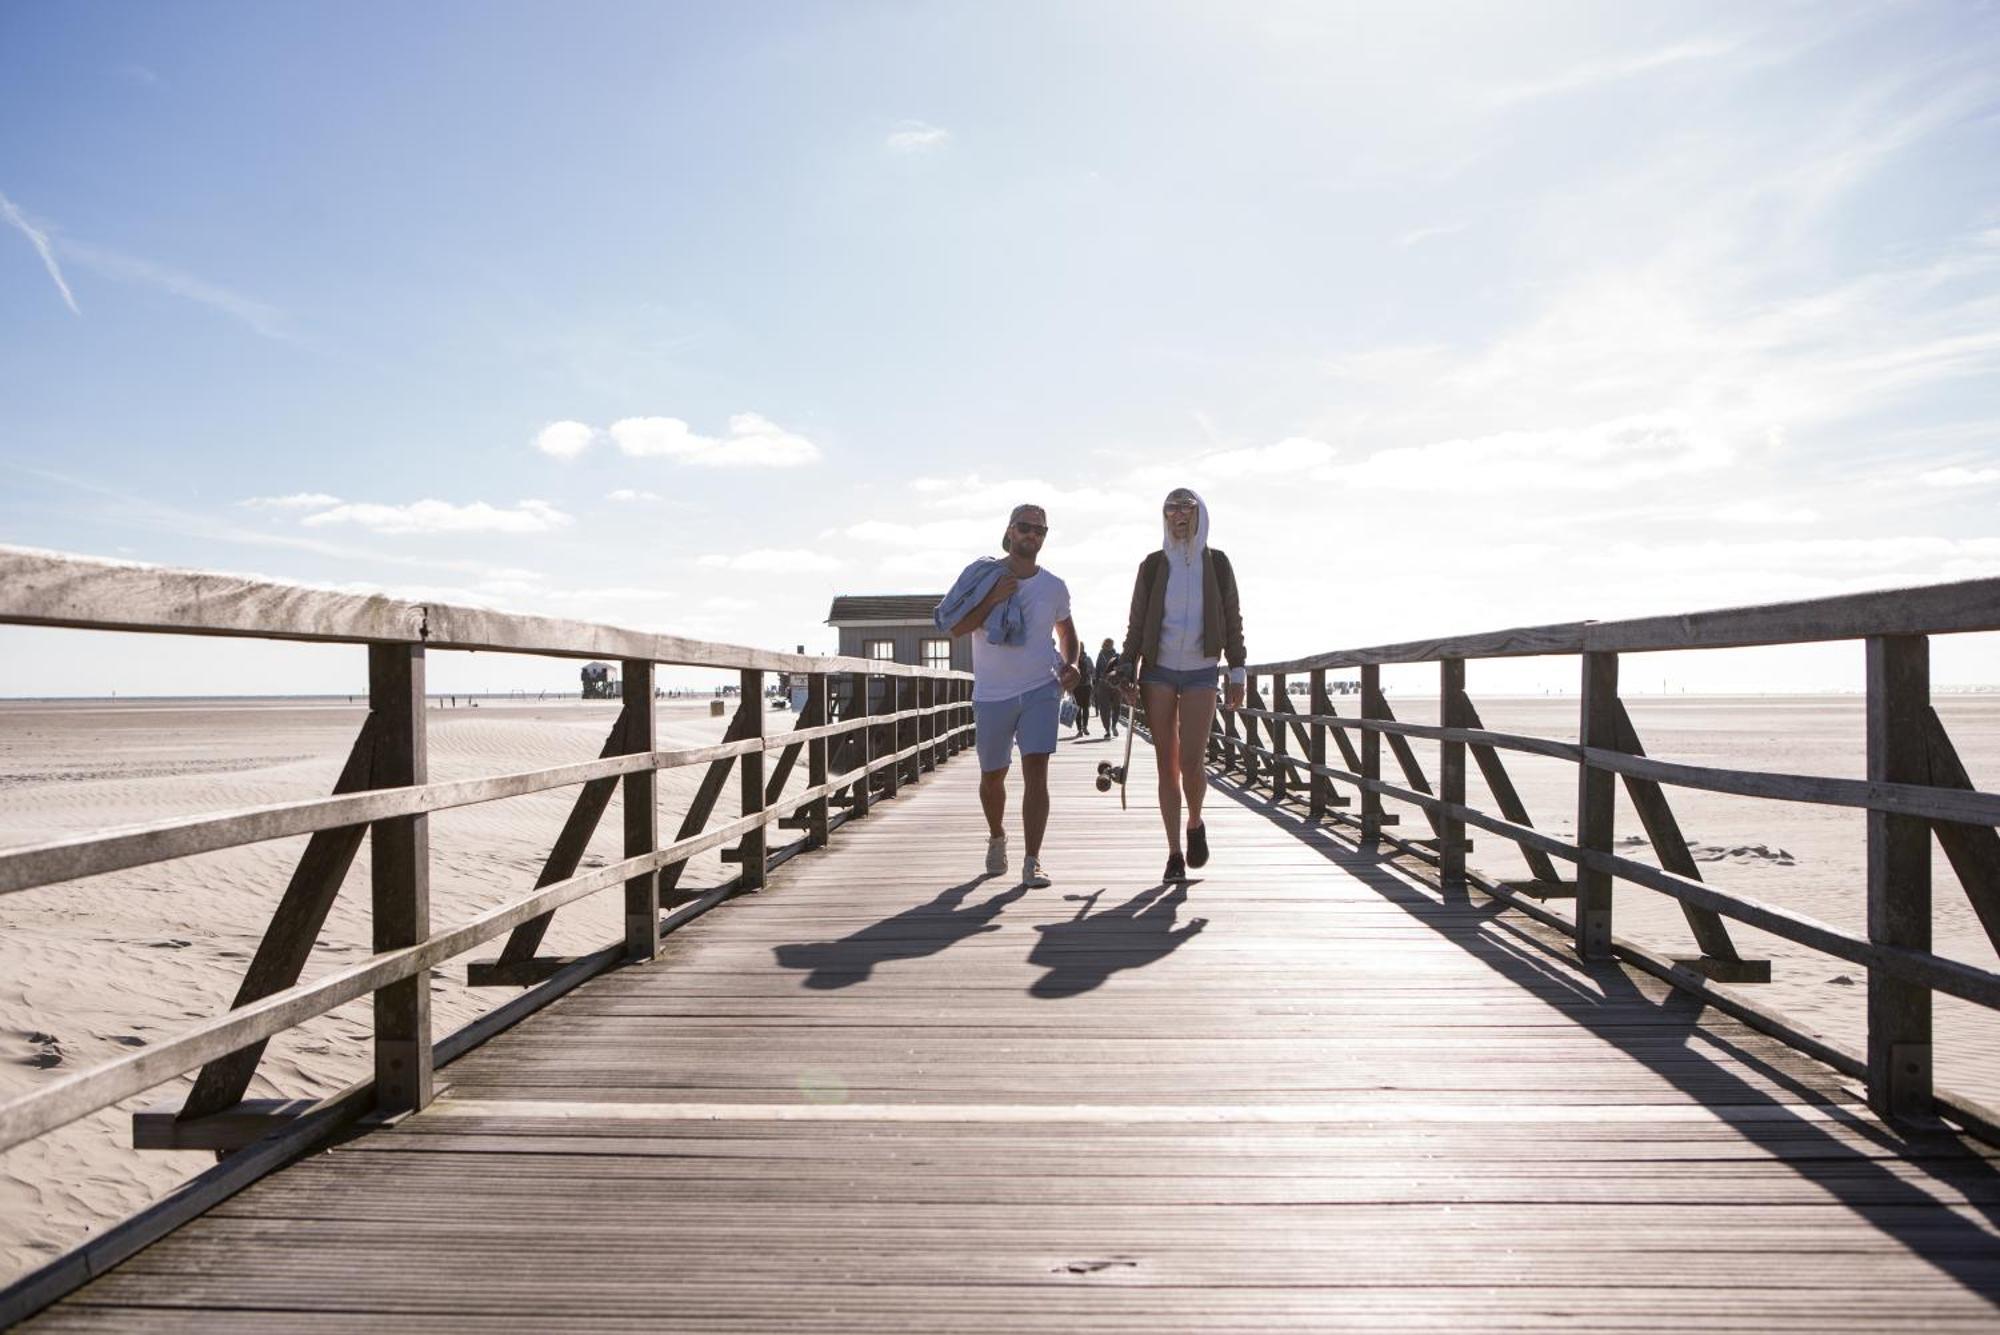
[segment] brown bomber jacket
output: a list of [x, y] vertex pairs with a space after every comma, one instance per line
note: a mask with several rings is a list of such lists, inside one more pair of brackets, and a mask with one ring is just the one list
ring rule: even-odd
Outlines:
[[[1231, 668], [1244, 666], [1246, 658], [1237, 584], [1230, 561], [1222, 551], [1210, 547], [1203, 551], [1203, 651], [1223, 658]], [[1137, 573], [1121, 656], [1134, 677], [1158, 655], [1168, 579], [1165, 552], [1153, 551], [1142, 562]]]

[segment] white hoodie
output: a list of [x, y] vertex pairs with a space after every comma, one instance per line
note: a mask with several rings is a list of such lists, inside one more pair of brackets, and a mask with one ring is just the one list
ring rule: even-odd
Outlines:
[[1219, 654], [1203, 653], [1204, 608], [1203, 572], [1210, 520], [1205, 502], [1196, 494], [1197, 522], [1191, 544], [1175, 543], [1164, 512], [1162, 548], [1168, 573], [1157, 665], [1172, 670], [1214, 669], [1219, 662]]

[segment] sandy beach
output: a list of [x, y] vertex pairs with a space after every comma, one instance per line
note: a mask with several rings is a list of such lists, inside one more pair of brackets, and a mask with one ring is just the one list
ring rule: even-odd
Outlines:
[[[0, 901], [0, 1096], [10, 1096], [123, 1053], [227, 1007], [304, 841], [295, 838], [27, 892]], [[328, 792], [365, 711], [340, 701], [84, 701], [0, 703], [0, 846]], [[211, 1156], [131, 1151], [129, 1110], [178, 1093], [167, 1087], [0, 1155], [0, 1275], [11, 1279], [210, 1165]], [[1857, 931], [1864, 925], [1865, 826], [1860, 812], [1671, 791], [1669, 795], [1708, 880]], [[1649, 753], [1665, 759], [1852, 777], [1862, 775], [1862, 700], [1844, 697], [1636, 697], [1628, 702]], [[520, 894], [531, 885], [573, 796], [563, 790], [433, 816], [432, 921], [449, 925]], [[442, 781], [594, 758], [617, 706], [570, 701], [431, 710], [430, 772]], [[1859, 1044], [1864, 990], [1859, 970], [1734, 926], [1743, 953], [1774, 960], [1774, 982], [1757, 991], [1767, 1002], [1841, 1040]], [[327, 1093], [366, 1072], [367, 1006], [362, 1002], [273, 1040], [251, 1094], [269, 1097]], [[1939, 1083], [1988, 1098], [2000, 1097], [2000, 1025], [1993, 1016], [1939, 1000]], [[1974, 779], [1990, 790], [2000, 779], [2000, 696], [1940, 696], [1937, 704]], [[1510, 755], [1506, 762], [1538, 827], [1567, 835], [1574, 827], [1574, 767]], [[367, 858], [358, 858], [312, 960], [312, 974], [367, 953]], [[1938, 950], [1992, 968], [1996, 955], [1941, 856], [1934, 870]], [[1647, 891], [1618, 887], [1618, 932], [1672, 953], [1692, 944], [1676, 905]], [[1573, 740], [1577, 702], [1560, 698], [1479, 700], [1488, 727]], [[561, 911], [547, 942], [553, 952], [592, 950], [621, 932], [615, 891]], [[466, 989], [462, 959], [432, 976], [436, 1032], [445, 1034], [514, 992]], [[660, 708], [662, 746], [712, 741], [723, 729], [704, 701], [667, 701]], [[662, 778], [662, 829], [672, 829], [702, 771], [689, 768]], [[1477, 834], [1473, 865], [1492, 874], [1526, 874], [1514, 848]], [[619, 824], [615, 799], [585, 865], [616, 858]], [[685, 884], [712, 884], [726, 874], [712, 853], [689, 870]], [[1400, 718], [1435, 721], [1427, 700], [1393, 698]], [[1048, 850], [1061, 858], [1063, 802], [1088, 796], [1058, 793]], [[1621, 792], [1620, 837], [1640, 829]], [[1474, 766], [1471, 799], [1491, 804]], [[771, 730], [790, 729], [791, 714], [772, 713]], [[1417, 750], [1434, 775], [1434, 747]]]

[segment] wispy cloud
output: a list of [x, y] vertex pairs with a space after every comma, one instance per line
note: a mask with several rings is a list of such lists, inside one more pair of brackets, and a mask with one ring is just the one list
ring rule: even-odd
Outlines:
[[1397, 246], [1406, 249], [1430, 240], [1463, 232], [1467, 225], [1463, 223], [1454, 223], [1425, 226], [1417, 228], [1404, 233], [1397, 240]]
[[0, 193], [0, 216], [24, 234], [36, 250], [64, 302], [73, 313], [80, 316], [81, 312], [56, 260], [47, 232], [34, 226], [21, 211], [4, 193]]
[[904, 155], [922, 154], [939, 150], [949, 143], [951, 136], [948, 130], [920, 121], [903, 121], [885, 137], [884, 145], [889, 151]]
[[288, 340], [294, 337], [281, 312], [274, 307], [203, 278], [147, 260], [96, 245], [64, 238], [60, 246], [62, 253], [84, 267], [111, 279], [153, 287], [178, 297], [210, 308], [241, 322], [266, 339]]
[[1545, 78], [1492, 89], [1487, 100], [1495, 106], [1505, 106], [1586, 90], [1685, 64], [1704, 62], [1731, 54], [1741, 44], [1735, 39], [1718, 38], [1681, 42], [1654, 50], [1584, 62]]
[[572, 517], [541, 500], [525, 500], [508, 510], [481, 501], [460, 505], [427, 498], [407, 505], [348, 503], [307, 516], [300, 522], [309, 527], [351, 525], [382, 534], [540, 533], [560, 529], [572, 523]]
[[804, 573], [830, 571], [840, 568], [842, 563], [834, 557], [802, 549], [757, 549], [733, 555], [709, 554], [699, 557], [698, 564], [702, 568], [754, 573]]
[[296, 510], [307, 509], [326, 509], [341, 504], [341, 498], [323, 493], [296, 493], [282, 496], [258, 497], [247, 498], [238, 502], [239, 506], [255, 509]]
[[2000, 467], [1975, 467], [1952, 466], [1920, 473], [1919, 480], [1928, 486], [1951, 488], [1989, 485], [2000, 482]]
[[660, 495], [651, 491], [631, 488], [619, 488], [606, 493], [606, 499], [620, 503], [655, 503], [663, 499]]

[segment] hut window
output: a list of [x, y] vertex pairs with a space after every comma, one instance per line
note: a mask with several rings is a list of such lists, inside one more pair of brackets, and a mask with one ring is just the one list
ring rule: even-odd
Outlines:
[[894, 661], [894, 640], [866, 640], [864, 644], [864, 657], [872, 660], [883, 661]]
[[951, 666], [951, 641], [947, 638], [927, 638], [922, 641], [922, 663], [925, 668], [938, 671], [949, 670]]

